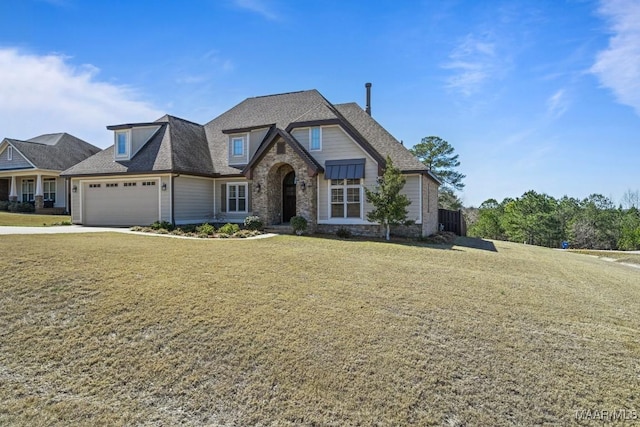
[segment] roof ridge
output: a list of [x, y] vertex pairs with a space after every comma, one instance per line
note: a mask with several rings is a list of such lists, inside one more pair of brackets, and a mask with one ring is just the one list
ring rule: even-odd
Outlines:
[[275, 94], [263, 95], [246, 98], [249, 99], [253, 99], [271, 97], [286, 95], [296, 94], [299, 93], [317, 91], [316, 89], [307, 89], [309, 90], [304, 90], [287, 92]]
[[202, 127], [204, 126], [200, 124], [186, 119], [169, 114], [165, 114], [165, 116], [169, 118], [177, 120], [191, 124]]

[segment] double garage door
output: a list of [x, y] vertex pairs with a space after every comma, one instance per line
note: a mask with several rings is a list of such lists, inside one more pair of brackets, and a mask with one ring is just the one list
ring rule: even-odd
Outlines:
[[127, 180], [125, 181], [110, 181], [83, 183], [82, 193], [83, 203], [83, 224], [97, 226], [118, 226], [149, 225], [159, 219], [159, 207], [160, 189], [158, 180]]

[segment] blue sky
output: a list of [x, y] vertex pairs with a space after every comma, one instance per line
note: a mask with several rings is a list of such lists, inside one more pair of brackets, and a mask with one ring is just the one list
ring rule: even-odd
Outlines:
[[372, 82], [372, 116], [408, 147], [433, 134], [451, 142], [461, 159], [460, 171], [467, 175], [463, 202], [477, 206], [488, 198], [518, 197], [528, 190], [580, 198], [599, 192], [619, 203], [624, 191], [640, 189], [640, 0], [373, 1], [213, 0], [170, 1], [2, 0], [0, 7], [0, 136], [25, 139], [44, 133], [66, 131], [103, 148], [113, 143], [107, 125], [155, 120], [166, 112], [203, 124], [248, 97], [316, 88], [333, 103], [356, 102], [365, 107], [365, 82]]

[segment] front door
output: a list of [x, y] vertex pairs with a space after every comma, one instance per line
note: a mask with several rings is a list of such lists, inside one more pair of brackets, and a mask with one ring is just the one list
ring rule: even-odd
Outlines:
[[293, 171], [286, 175], [283, 181], [283, 192], [282, 190], [283, 197], [282, 222], [289, 222], [291, 218], [296, 215], [296, 185], [295, 172]]

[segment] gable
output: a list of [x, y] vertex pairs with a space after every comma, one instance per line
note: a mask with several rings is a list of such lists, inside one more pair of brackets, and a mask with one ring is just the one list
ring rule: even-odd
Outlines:
[[35, 168], [17, 149], [7, 142], [5, 141], [3, 145], [0, 148], [0, 170], [30, 169]]

